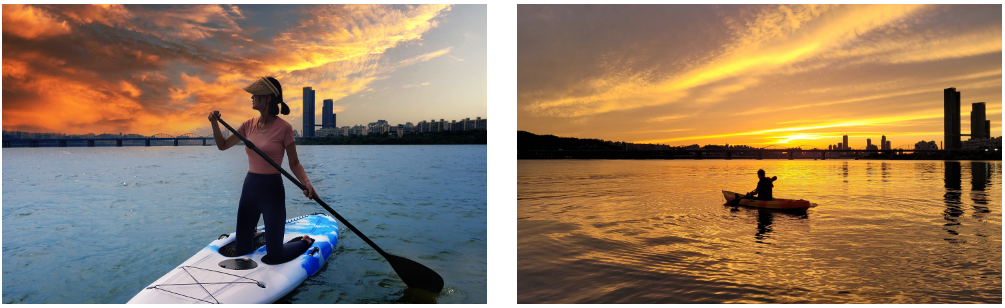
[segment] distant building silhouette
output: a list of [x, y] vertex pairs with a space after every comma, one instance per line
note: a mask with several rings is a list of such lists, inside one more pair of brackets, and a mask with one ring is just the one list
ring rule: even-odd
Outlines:
[[315, 91], [309, 86], [303, 87], [303, 137], [314, 137], [315, 125]]
[[944, 89], [944, 149], [949, 150], [956, 150], [961, 149], [960, 116], [960, 110], [961, 94], [954, 87]]
[[1000, 136], [995, 138], [972, 139], [962, 142], [961, 149], [966, 150], [993, 149], [1002, 149], [1002, 137]]
[[986, 120], [985, 123], [985, 136], [989, 138], [991, 137], [990, 129], [991, 125], [991, 121], [990, 120]]
[[927, 142], [923, 140], [918, 142], [917, 142], [914, 149], [917, 150], [938, 150], [938, 146], [935, 141], [929, 141]]
[[322, 129], [329, 128], [336, 128], [335, 115], [333, 111], [333, 99], [323, 99], [322, 122]]
[[380, 119], [375, 122], [368, 123], [367, 128], [368, 133], [390, 133], [391, 127], [389, 123], [385, 120]]
[[843, 141], [844, 149], [850, 149], [848, 137], [848, 135], [844, 135], [843, 137]]
[[971, 122], [971, 139], [990, 139], [990, 134], [985, 135], [985, 126], [988, 121], [986, 120], [985, 107], [985, 102], [972, 103]]

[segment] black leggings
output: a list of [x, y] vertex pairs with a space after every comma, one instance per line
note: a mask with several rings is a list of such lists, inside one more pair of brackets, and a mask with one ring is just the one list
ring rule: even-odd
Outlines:
[[[260, 214], [264, 217], [265, 234], [268, 263], [283, 263], [294, 259], [306, 250], [307, 242], [302, 240], [286, 244], [282, 243], [285, 232], [285, 193], [281, 174], [262, 174], [248, 173], [244, 183], [237, 214], [236, 233], [235, 243], [237, 252], [242, 255], [252, 252], [254, 248], [254, 235]], [[277, 256], [282, 256], [277, 261]]]

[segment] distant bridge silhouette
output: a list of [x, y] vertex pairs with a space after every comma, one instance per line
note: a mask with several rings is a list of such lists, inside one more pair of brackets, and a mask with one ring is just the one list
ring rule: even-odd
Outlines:
[[4, 148], [15, 147], [15, 146], [40, 147], [46, 146], [67, 147], [72, 143], [77, 144], [85, 142], [87, 147], [93, 147], [97, 146], [98, 142], [106, 142], [115, 141], [115, 146], [120, 147], [124, 146], [123, 141], [144, 141], [144, 146], [151, 146], [151, 141], [164, 141], [168, 140], [173, 141], [174, 146], [180, 146], [179, 140], [202, 140], [202, 146], [215, 145], [215, 139], [211, 136], [200, 136], [193, 133], [180, 135], [176, 137], [165, 134], [156, 134], [150, 137], [133, 137], [111, 138], [71, 138], [49, 139], [4, 139], [2, 145]]

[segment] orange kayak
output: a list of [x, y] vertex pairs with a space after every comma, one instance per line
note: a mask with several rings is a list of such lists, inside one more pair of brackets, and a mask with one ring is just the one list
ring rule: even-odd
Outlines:
[[[771, 201], [748, 199], [741, 199], [739, 202], [740, 205], [763, 208], [774, 209], [806, 209], [815, 205], [808, 201], [804, 200], [799, 200], [775, 198]], [[735, 197], [735, 193], [733, 192], [723, 190], [722, 192], [724, 197], [727, 202], [733, 201]], [[743, 194], [740, 195], [742, 198]]]

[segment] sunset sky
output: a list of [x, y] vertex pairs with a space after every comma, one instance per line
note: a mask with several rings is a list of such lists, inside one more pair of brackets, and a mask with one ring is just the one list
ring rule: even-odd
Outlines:
[[841, 142], [841, 135], [848, 134], [852, 148], [864, 148], [868, 137], [876, 145], [885, 134], [895, 148], [924, 140], [943, 142], [943, 88], [954, 87], [961, 92], [961, 131], [969, 134], [971, 103], [986, 102], [992, 137], [1001, 136], [1002, 115], [1002, 7], [998, 5], [623, 5], [519, 5], [518, 10], [518, 129], [540, 134], [671, 145], [742, 144], [760, 146], [777, 145], [826, 147]]
[[393, 124], [434, 119], [486, 118], [486, 5], [197, 5], [3, 5], [3, 130], [77, 134], [92, 133], [185, 134], [210, 135], [207, 113], [218, 109], [229, 123], [239, 123], [259, 113], [251, 109], [250, 95], [241, 89], [260, 76], [273, 75], [282, 83], [284, 98], [292, 112], [284, 117], [298, 131], [302, 128], [303, 86], [312, 86], [316, 91], [316, 110], [320, 114], [323, 99], [335, 99], [338, 126], [366, 124], [383, 118]]

